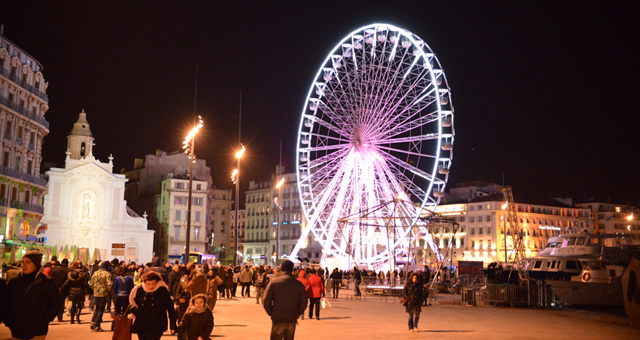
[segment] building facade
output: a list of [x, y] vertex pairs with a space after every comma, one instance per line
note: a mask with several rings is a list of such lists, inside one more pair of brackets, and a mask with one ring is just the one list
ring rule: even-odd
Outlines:
[[[189, 175], [184, 175], [171, 176], [161, 183], [162, 190], [158, 202], [157, 217], [166, 232], [164, 240], [157, 246], [161, 250], [166, 245], [166, 251], [158, 254], [166, 254], [169, 259], [181, 259], [181, 255], [185, 253], [186, 247], [188, 213], [189, 207]], [[193, 180], [190, 232], [189, 230], [190, 252], [198, 252], [205, 253], [207, 242], [208, 182], [194, 178]]]
[[[449, 200], [437, 207], [437, 212], [455, 221], [458, 225], [458, 229], [454, 230], [454, 224], [443, 224], [430, 227], [430, 232], [437, 247], [444, 253], [451, 247], [444, 260], [448, 261], [483, 261], [485, 266], [492, 262], [505, 262], [505, 258], [513, 260], [513, 238], [509, 229], [510, 227], [505, 221], [507, 214], [503, 208], [505, 201], [499, 185], [478, 182], [463, 183], [450, 190], [450, 197], [455, 197], [455, 201]], [[584, 232], [594, 232], [590, 209], [575, 207], [567, 200], [549, 199], [538, 204], [522, 203], [515, 203], [518, 222], [524, 236], [526, 251], [526, 256], [535, 256], [546, 244], [549, 237], [567, 233]], [[422, 243], [424, 250], [424, 260], [428, 263], [434, 263], [436, 258], [433, 252]], [[469, 193], [466, 197], [461, 192]]]
[[245, 236], [243, 246], [245, 258], [245, 262], [252, 263], [256, 265], [272, 265], [273, 263], [269, 249], [269, 231], [270, 211], [272, 196], [272, 191], [273, 181], [259, 181], [251, 180], [248, 189], [245, 193], [246, 198], [245, 205]]
[[[594, 230], [596, 234], [620, 235], [620, 238], [627, 238], [625, 243], [639, 245], [640, 243], [640, 209], [633, 206], [627, 205], [598, 202], [591, 202], [589, 203], [580, 203], [575, 205], [579, 207], [591, 210], [594, 221]], [[615, 238], [605, 239], [605, 244], [612, 246], [616, 243], [622, 241]]]
[[[251, 181], [249, 189], [246, 193], [246, 221], [244, 246], [246, 258], [257, 264], [264, 264], [271, 265], [275, 263], [275, 257], [278, 241], [278, 229], [280, 247], [277, 252], [281, 261], [288, 258], [300, 238], [306, 223], [300, 201], [298, 190], [296, 173], [285, 173], [284, 166], [276, 166], [276, 170], [269, 181], [259, 182]], [[304, 246], [299, 253], [299, 257], [304, 260], [311, 261], [320, 261], [322, 254], [321, 246], [316, 242], [312, 234], [309, 234]], [[284, 177], [283, 185], [278, 189], [275, 185]]]
[[127, 262], [132, 261], [145, 263], [151, 261], [153, 254], [153, 230], [147, 230], [147, 217], [141, 217], [126, 205], [124, 197], [126, 179], [124, 175], [113, 173], [113, 157], [109, 157], [109, 162], [103, 163], [96, 159], [92, 154], [93, 138], [84, 110], [80, 115], [69, 136], [64, 168], [51, 168], [47, 173], [49, 180], [44, 201], [44, 215], [41, 222], [48, 224], [45, 236], [47, 245], [54, 246], [60, 251], [72, 246], [85, 249], [94, 260], [98, 254], [101, 259], [117, 258]]
[[[186, 153], [180, 152], [168, 153], [158, 149], [155, 154], [146, 155], [144, 159], [135, 159], [133, 169], [126, 171], [125, 176], [129, 179], [125, 188], [125, 197], [129, 205], [139, 214], [148, 213], [149, 228], [156, 231], [154, 242], [154, 250], [159, 257], [166, 258], [173, 253], [175, 245], [169, 247], [169, 238], [170, 233], [169, 226], [157, 217], [162, 215], [162, 211], [158, 210], [161, 205], [162, 182], [172, 177], [187, 175], [191, 168], [191, 161]], [[209, 190], [208, 195], [211, 195], [212, 181], [211, 172], [204, 159], [197, 159], [193, 166], [193, 172], [194, 178], [205, 181]], [[199, 252], [206, 253], [208, 249], [199, 246]], [[205, 230], [203, 234], [210, 235], [211, 230]], [[208, 226], [208, 213], [206, 217]]]
[[[217, 256], [220, 261], [233, 256], [233, 251], [235, 247], [234, 230], [235, 213], [232, 209], [233, 200], [232, 199], [232, 190], [228, 189], [219, 189], [215, 188], [210, 191], [209, 205], [210, 204], [209, 216], [208, 245], [209, 253]], [[244, 213], [241, 210], [241, 215]]]
[[49, 124], [44, 117], [49, 107], [46, 91], [48, 85], [43, 76], [43, 67], [39, 62], [7, 38], [0, 31], [0, 141], [1, 145], [0, 160], [0, 263], [16, 259], [16, 250], [30, 249], [42, 244], [42, 237], [36, 233], [44, 229], [38, 227], [44, 211], [43, 204], [46, 182], [40, 175], [41, 154], [43, 139], [49, 132]]

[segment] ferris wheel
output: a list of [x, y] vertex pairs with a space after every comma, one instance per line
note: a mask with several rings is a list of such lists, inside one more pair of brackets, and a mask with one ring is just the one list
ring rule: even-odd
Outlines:
[[[434, 210], [443, 195], [451, 164], [454, 136], [451, 94], [443, 69], [434, 53], [420, 37], [402, 28], [385, 24], [372, 24], [353, 31], [334, 47], [317, 72], [309, 90], [300, 121], [297, 144], [297, 174], [298, 188], [307, 223], [290, 257], [295, 258], [299, 250], [306, 246], [309, 232], [323, 248], [323, 257], [350, 257], [357, 263], [370, 266], [388, 263], [419, 234], [437, 251], [432, 239], [417, 219], [424, 209]], [[368, 215], [367, 225], [337, 223], [347, 216], [355, 216], [366, 211]], [[411, 202], [402, 209], [393, 209], [385, 202], [398, 201]], [[407, 222], [391, 227], [388, 223], [390, 215]], [[416, 233], [415, 225], [422, 229], [422, 233]]]

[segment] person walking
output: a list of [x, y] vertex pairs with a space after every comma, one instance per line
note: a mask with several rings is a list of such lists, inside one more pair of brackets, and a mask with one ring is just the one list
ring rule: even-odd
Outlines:
[[239, 280], [241, 285], [241, 293], [242, 297], [246, 297], [250, 298], [250, 291], [252, 276], [249, 266], [247, 264], [241, 272], [239, 276]]
[[256, 299], [256, 304], [259, 304], [264, 302], [264, 295], [265, 289], [269, 283], [269, 279], [265, 272], [265, 271], [264, 267], [260, 266], [257, 270], [255, 281]]
[[267, 287], [263, 305], [265, 310], [272, 320], [271, 340], [290, 340], [294, 339], [297, 320], [299, 316], [303, 314], [307, 306], [307, 294], [302, 283], [292, 276], [294, 263], [286, 259], [280, 266], [282, 274], [271, 281]]
[[177, 291], [178, 285], [179, 287], [181, 276], [180, 278], [179, 267], [176, 263], [171, 268], [168, 275], [167, 274], [168, 280], [168, 285], [171, 296], [175, 299]]
[[92, 274], [89, 284], [92, 290], [95, 301], [94, 311], [91, 322], [92, 322], [90, 329], [99, 332], [104, 331], [101, 327], [102, 319], [106, 306], [107, 300], [111, 293], [112, 289], [112, 284], [111, 274], [109, 271], [110, 263], [107, 261], [103, 261], [100, 265], [98, 270]]
[[330, 276], [331, 281], [332, 291], [333, 298], [337, 299], [339, 295], [340, 285], [342, 281], [342, 274], [338, 269], [336, 266]]
[[359, 287], [362, 281], [362, 277], [361, 273], [358, 268], [354, 266], [354, 272], [355, 292], [355, 296], [358, 297], [362, 295]]
[[233, 292], [234, 286], [234, 281], [235, 277], [234, 276], [233, 269], [229, 266], [226, 271], [225, 288], [225, 293], [228, 299], [232, 299], [233, 295], [234, 296]]
[[217, 277], [216, 275], [217, 271], [212, 269], [213, 270], [209, 270], [206, 276], [207, 278], [207, 293], [206, 291], [207, 303], [210, 310], [213, 311], [215, 307], [217, 301], [218, 289]]
[[320, 308], [320, 300], [325, 294], [325, 289], [323, 281], [321, 277], [317, 275], [316, 269], [312, 268], [309, 270], [310, 274], [308, 281], [309, 289], [308, 288], [309, 306], [309, 318], [313, 319], [314, 306], [315, 308], [315, 315], [317, 320], [319, 320]]
[[196, 268], [195, 264], [191, 262], [187, 266], [188, 270], [190, 273], [188, 282], [181, 280], [181, 285], [188, 294], [190, 298], [195, 296], [199, 294], [207, 294], [207, 280], [201, 268]]
[[409, 331], [418, 332], [418, 324], [420, 316], [421, 308], [423, 300], [423, 284], [420, 282], [418, 273], [411, 274], [411, 279], [406, 283], [403, 289], [402, 295], [407, 301], [406, 308], [406, 312], [409, 313], [409, 318], [408, 323]]
[[142, 283], [134, 287], [129, 297], [129, 302], [132, 306], [131, 311], [135, 317], [133, 324], [130, 332], [138, 334], [139, 340], [159, 340], [169, 324], [172, 336], [176, 329], [176, 316], [168, 289], [168, 287], [160, 275], [154, 271], [147, 271], [142, 277]]
[[[123, 315], [126, 311], [129, 306], [129, 297], [130, 293], [134, 286], [133, 277], [129, 275], [124, 266], [120, 266], [116, 272], [117, 276], [114, 280], [112, 292], [114, 296], [115, 315]], [[113, 330], [115, 326], [115, 322], [113, 320], [111, 328]]]
[[69, 302], [71, 303], [70, 318], [71, 318], [70, 323], [73, 324], [77, 321], [80, 325], [80, 316], [89, 287], [85, 275], [80, 271], [73, 270], [68, 273], [68, 278], [60, 289], [62, 296], [68, 296]]
[[[62, 260], [62, 263], [58, 263], [58, 261], [55, 261], [51, 264], [53, 265], [50, 276], [53, 278], [59, 290], [63, 286], [65, 282], [68, 278], [68, 275], [71, 270], [68, 265], [69, 261], [66, 258]], [[62, 297], [63, 301], [63, 305], [60, 310], [58, 316], [58, 320], [60, 323], [63, 319], [64, 309], [64, 301], [67, 296], [63, 295]]]
[[[300, 270], [298, 273], [298, 275], [297, 280], [302, 283], [305, 288], [305, 292], [306, 291], [308, 295], [309, 293], [310, 288], [309, 283], [306, 277], [306, 271], [304, 270]], [[301, 315], [301, 319], [304, 319], [304, 313]]]
[[20, 273], [8, 281], [6, 287], [6, 293], [7, 303], [1, 308], [6, 308], [5, 325], [9, 328], [13, 339], [32, 339], [41, 340], [46, 338], [49, 323], [56, 318], [63, 303], [61, 296], [53, 279], [44, 275], [41, 266], [43, 253], [33, 250], [23, 255], [21, 262], [21, 269]]

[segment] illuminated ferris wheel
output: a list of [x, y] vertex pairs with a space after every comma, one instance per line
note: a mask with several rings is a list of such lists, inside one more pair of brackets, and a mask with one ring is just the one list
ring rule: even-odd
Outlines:
[[[424, 209], [433, 211], [443, 195], [451, 164], [454, 136], [451, 94], [443, 69], [434, 53], [420, 37], [402, 28], [385, 24], [373, 24], [356, 29], [336, 45], [323, 62], [310, 87], [300, 121], [297, 145], [297, 164], [298, 188], [307, 223], [300, 240], [291, 255], [295, 258], [299, 250], [304, 247], [309, 233], [323, 246], [323, 257], [348, 257], [361, 264], [372, 266], [389, 262], [416, 234], [417, 218]], [[337, 223], [345, 217], [357, 215], [366, 211], [369, 217], [366, 225]], [[411, 202], [402, 209], [393, 209], [384, 203], [394, 201]], [[392, 215], [408, 222], [391, 227], [386, 223]], [[424, 239], [436, 250], [430, 236], [422, 227]]]

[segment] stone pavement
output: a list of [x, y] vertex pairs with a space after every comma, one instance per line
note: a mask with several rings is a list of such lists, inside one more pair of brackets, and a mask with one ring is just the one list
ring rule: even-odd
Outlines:
[[[501, 307], [467, 307], [448, 305], [436, 305], [425, 308], [421, 314], [419, 333], [409, 333], [407, 325], [408, 315], [396, 301], [383, 301], [371, 296], [366, 302], [341, 299], [331, 301], [333, 308], [321, 311], [320, 320], [306, 318], [299, 321], [295, 338], [307, 340], [345, 339], [354, 340], [361, 338], [372, 339], [536, 339], [552, 340], [561, 339], [581, 340], [609, 338], [614, 339], [639, 339], [640, 330], [637, 326], [639, 322], [630, 321], [622, 317], [613, 317], [598, 313], [572, 310], [528, 309]], [[231, 300], [218, 300], [214, 313], [215, 325], [211, 338], [242, 339], [268, 339], [270, 332], [270, 320], [261, 305], [256, 304], [254, 298], [238, 298]], [[68, 321], [51, 323], [47, 339], [60, 340], [110, 340], [113, 332], [96, 333], [89, 330], [90, 310], [84, 308], [81, 319], [84, 323], [71, 325]], [[3, 324], [0, 328], [0, 339], [10, 339], [9, 331]], [[177, 339], [167, 333], [162, 339]], [[103, 328], [108, 329], [109, 323], [104, 323]], [[635, 324], [633, 327], [619, 322]], [[111, 318], [105, 314], [105, 320]], [[138, 340], [135, 334], [132, 339]]]

